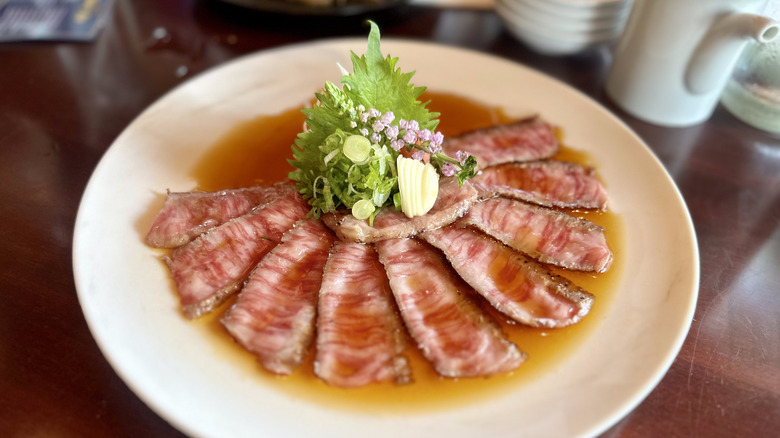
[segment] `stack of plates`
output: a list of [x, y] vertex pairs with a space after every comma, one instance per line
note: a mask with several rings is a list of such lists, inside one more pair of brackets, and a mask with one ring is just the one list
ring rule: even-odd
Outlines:
[[502, 19], [508, 31], [528, 46], [541, 53], [551, 55], [563, 55], [577, 53], [584, 50], [616, 39], [622, 32], [632, 4], [632, 0], [495, 0], [496, 11]]

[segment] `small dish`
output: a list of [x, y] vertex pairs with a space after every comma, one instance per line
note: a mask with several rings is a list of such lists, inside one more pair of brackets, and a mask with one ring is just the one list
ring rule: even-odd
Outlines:
[[625, 18], [612, 24], [614, 25], [600, 28], [588, 26], [586, 22], [581, 22], [579, 26], [569, 26], [566, 22], [558, 23], [547, 21], [531, 13], [509, 0], [496, 0], [496, 9], [504, 21], [512, 24], [517, 28], [521, 28], [540, 37], [572, 42], [573, 43], [596, 43], [606, 41], [618, 37], [625, 23]]
[[504, 5], [536, 21], [543, 22], [547, 25], [581, 31], [592, 30], [605, 30], [624, 25], [631, 7], [626, 7], [612, 11], [602, 11], [591, 9], [572, 9], [554, 6], [539, 0], [505, 0]]

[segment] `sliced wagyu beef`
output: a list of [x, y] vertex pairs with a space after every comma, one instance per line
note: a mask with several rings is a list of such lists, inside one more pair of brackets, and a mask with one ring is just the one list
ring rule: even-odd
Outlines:
[[330, 385], [342, 387], [356, 387], [376, 382], [390, 381], [401, 384], [411, 382], [411, 372], [406, 358], [402, 353], [406, 345], [405, 341], [406, 335], [396, 310], [386, 275], [372, 245], [340, 241], [335, 244], [325, 269], [319, 296], [317, 327], [317, 350], [314, 368], [315, 374]]
[[541, 207], [510, 199], [498, 197], [476, 203], [458, 224], [475, 226], [511, 247], [543, 262], [575, 270], [598, 272], [605, 272], [611, 266], [613, 255], [607, 244], [603, 228], [587, 220], [576, 217], [563, 212]]
[[508, 163], [483, 169], [472, 181], [480, 191], [481, 197], [491, 194], [509, 197], [550, 207], [575, 208], [607, 210], [607, 190], [597, 177], [592, 169], [574, 163], [551, 160], [524, 163]]
[[369, 225], [367, 221], [355, 218], [348, 209], [324, 215], [322, 220], [343, 240], [348, 240], [358, 242], [374, 242], [387, 239], [413, 236], [420, 232], [441, 227], [452, 223], [465, 214], [477, 198], [477, 191], [467, 182], [461, 187], [455, 177], [441, 178], [437, 200], [431, 210], [423, 216], [408, 218], [401, 212], [392, 207], [386, 207], [375, 217], [373, 225]]
[[221, 319], [222, 324], [238, 343], [255, 355], [266, 370], [278, 374], [290, 374], [303, 360], [313, 338], [318, 295], [322, 281], [323, 270], [331, 247], [335, 239], [331, 231], [318, 220], [308, 219], [299, 222], [282, 237], [281, 243], [265, 256], [253, 271], [239, 294], [236, 301]]
[[503, 163], [512, 162], [539, 160], [551, 157], [559, 150], [559, 144], [553, 127], [538, 117], [531, 117], [513, 123], [498, 125], [465, 133], [457, 137], [447, 137], [443, 144], [444, 152], [455, 158], [459, 151], [468, 153], [476, 157], [479, 169]]
[[387, 272], [396, 302], [408, 330], [426, 359], [431, 362], [438, 373], [449, 378], [487, 376], [513, 370], [520, 366], [527, 356], [505, 338], [495, 321], [466, 296], [473, 294], [468, 286], [453, 274], [443, 258], [436, 250], [425, 243], [415, 239], [405, 238], [380, 241], [376, 244], [380, 259]]
[[258, 262], [274, 247], [278, 244], [283, 234], [293, 227], [296, 222], [306, 217], [310, 208], [297, 192], [291, 192], [245, 214], [210, 230], [189, 243], [176, 249], [167, 261], [180, 296], [183, 310], [187, 318], [196, 318], [212, 310], [238, 289]]
[[149, 246], [161, 248], [174, 248], [183, 245], [204, 232], [229, 220], [242, 215], [254, 208], [293, 190], [293, 186], [289, 184], [279, 184], [271, 186], [259, 186], [214, 192], [169, 192], [163, 207], [154, 220], [145, 240]]
[[458, 274], [499, 311], [521, 323], [536, 327], [561, 327], [573, 324], [581, 320], [590, 310], [594, 297], [562, 277], [551, 274], [543, 266], [497, 241], [474, 229], [450, 226], [442, 229], [425, 233], [421, 236], [433, 245], [442, 250]]

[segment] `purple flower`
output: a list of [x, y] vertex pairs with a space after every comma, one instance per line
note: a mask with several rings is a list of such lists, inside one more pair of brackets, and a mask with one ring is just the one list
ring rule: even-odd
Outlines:
[[417, 135], [415, 131], [408, 130], [404, 133], [403, 138], [403, 140], [407, 143], [415, 143], [417, 139]]
[[418, 131], [419, 129], [419, 125], [417, 121], [413, 120], [412, 120], [408, 122], [407, 129], [415, 131]]
[[399, 133], [399, 127], [397, 126], [388, 126], [385, 131], [385, 135], [391, 140], [396, 139]]
[[438, 145], [441, 145], [443, 142], [444, 137], [442, 133], [439, 131], [437, 131], [433, 136], [432, 142]]
[[364, 128], [362, 128], [361, 127], [360, 132], [363, 136], [368, 136], [369, 134], [368, 129]]
[[459, 150], [459, 151], [456, 152], [456, 156], [462, 167], [463, 165], [464, 167], [466, 159], [471, 155], [469, 153], [465, 152]]
[[367, 112], [371, 118], [376, 118], [380, 116], [381, 114], [377, 109], [373, 108], [372, 108], [367, 111]]
[[412, 157], [414, 160], [421, 161], [422, 161], [424, 157], [424, 151], [419, 149], [417, 149], [412, 153]]
[[429, 149], [432, 154], [434, 154], [439, 153], [442, 149], [441, 145], [437, 144], [436, 144], [432, 142], [432, 143], [429, 144]]
[[399, 125], [400, 129], [407, 129], [408, 123], [408, 121], [404, 119], [402, 119], [399, 121]]
[[384, 124], [379, 120], [375, 120], [372, 125], [372, 129], [376, 132], [380, 132], [385, 128], [385, 124]]
[[402, 139], [398, 139], [396, 140], [392, 140], [391, 143], [391, 147], [396, 151], [400, 151], [405, 145], [404, 141]]
[[380, 119], [383, 124], [388, 125], [395, 119], [393, 112], [389, 111], [382, 115]]
[[444, 176], [452, 176], [456, 174], [457, 169], [453, 164], [449, 163], [445, 163], [442, 167], [441, 169]]
[[426, 129], [423, 129], [423, 130], [419, 132], [419, 137], [421, 141], [429, 141], [431, 140], [433, 135], [430, 130]]
[[360, 118], [361, 122], [366, 123], [369, 117], [369, 114], [364, 112], [360, 114]]
[[372, 133], [370, 138], [373, 144], [374, 143], [378, 143], [381, 141], [381, 137], [380, 134], [376, 133]]

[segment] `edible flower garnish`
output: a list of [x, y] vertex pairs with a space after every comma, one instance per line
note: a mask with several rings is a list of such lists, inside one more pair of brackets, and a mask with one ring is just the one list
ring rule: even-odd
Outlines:
[[[399, 191], [397, 162], [399, 156], [406, 156], [422, 164], [427, 161], [435, 171], [445, 176], [456, 176], [461, 184], [475, 174], [476, 158], [467, 154], [459, 154], [456, 159], [442, 153], [443, 134], [436, 130], [438, 113], [427, 111], [426, 104], [418, 100], [426, 87], [416, 87], [409, 82], [414, 73], [403, 73], [395, 67], [398, 58], [384, 57], [380, 50], [380, 34], [376, 23], [370, 22], [371, 27], [366, 55], [360, 56], [350, 52], [354, 71], [341, 77], [342, 88], [328, 81], [322, 91], [315, 94], [317, 101], [313, 107], [302, 110], [306, 117], [307, 130], [299, 134], [293, 147], [293, 159], [288, 161], [296, 168], [288, 176], [297, 182], [296, 187], [312, 207], [311, 215], [315, 217], [343, 206], [350, 209], [355, 217], [372, 221], [377, 212], [386, 205], [394, 205], [401, 210], [403, 200]], [[423, 186], [412, 186], [403, 191], [423, 191]]]

